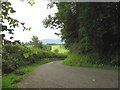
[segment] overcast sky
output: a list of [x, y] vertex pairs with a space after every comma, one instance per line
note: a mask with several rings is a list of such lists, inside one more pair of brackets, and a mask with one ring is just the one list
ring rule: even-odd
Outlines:
[[[10, 0], [10, 3], [11, 1], [13, 7], [16, 11], [17, 12], [12, 15], [11, 16], [22, 22], [25, 22], [25, 24], [27, 27], [31, 27], [33, 29], [30, 31], [22, 31], [22, 28], [21, 27], [17, 28], [15, 28], [15, 32], [14, 37], [15, 40], [19, 40], [23, 42], [27, 42], [30, 41], [33, 35], [37, 35], [41, 41], [41, 39], [58, 39], [59, 37], [53, 33], [58, 32], [61, 30], [57, 30], [48, 28], [44, 28], [42, 22], [49, 14], [55, 14], [53, 13], [57, 12], [57, 8], [55, 5], [55, 7], [51, 9], [47, 9], [47, 2], [48, 4], [47, 0], [35, 0], [35, 4], [32, 6], [31, 7], [28, 3], [27, 5], [27, 2], [22, 2], [19, 0]], [[7, 35], [7, 39], [9, 36], [10, 35]]]

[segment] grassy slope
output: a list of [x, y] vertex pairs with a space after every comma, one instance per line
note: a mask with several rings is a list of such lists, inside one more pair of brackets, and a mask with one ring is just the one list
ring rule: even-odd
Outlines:
[[116, 70], [120, 69], [120, 68], [111, 66], [110, 65], [96, 64], [87, 63], [87, 59], [88, 61], [89, 57], [85, 55], [80, 55], [72, 53], [69, 53], [68, 57], [62, 62], [63, 64], [72, 66], [83, 67], [97, 68], [105, 69]]
[[59, 50], [59, 53], [65, 54], [69, 51], [62, 45], [61, 46], [59, 45], [52, 45], [51, 48], [52, 46], [52, 50], [50, 51], [54, 52], [56, 48], [57, 49]]
[[[17, 83], [21, 81], [23, 76], [25, 75], [17, 75], [14, 73], [12, 73], [10, 74], [3, 75], [2, 80], [2, 87], [5, 88], [16, 88], [17, 87]], [[52, 61], [56, 61], [58, 59], [46, 59], [42, 60], [39, 60], [35, 63], [30, 65], [21, 67], [16, 70], [19, 71], [25, 74], [26, 74], [32, 71], [37, 68], [37, 67], [41, 65]]]

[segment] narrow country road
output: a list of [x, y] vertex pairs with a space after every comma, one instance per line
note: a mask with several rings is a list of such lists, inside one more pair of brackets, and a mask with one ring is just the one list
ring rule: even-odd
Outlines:
[[25, 76], [23, 80], [19, 83], [19, 87], [22, 88], [118, 88], [118, 73], [117, 71], [107, 70], [98, 69], [88, 68], [78, 67], [74, 67], [63, 65], [61, 61], [55, 61], [43, 65], [37, 68], [37, 69], [30, 73], [26, 75]]

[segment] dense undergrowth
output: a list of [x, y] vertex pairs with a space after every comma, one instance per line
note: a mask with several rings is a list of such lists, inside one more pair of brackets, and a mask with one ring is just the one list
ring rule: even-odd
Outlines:
[[3, 59], [2, 64], [3, 70], [2, 68], [4, 74], [5, 73], [9, 73], [14, 71], [18, 68], [22, 66], [29, 65], [35, 62], [37, 62], [35, 61], [41, 59], [46, 58], [64, 58], [67, 56], [63, 54], [55, 53], [51, 52], [51, 50], [43, 46], [42, 48], [38, 48], [34, 47], [30, 46], [32, 47], [29, 47], [25, 45], [20, 44], [18, 43], [14, 44], [10, 43], [12, 44], [5, 44], [3, 47], [3, 51], [2, 55]]
[[19, 42], [19, 43], [17, 42], [13, 42], [5, 43], [2, 48], [3, 48], [2, 53], [2, 77], [3, 75], [2, 82], [2, 87], [5, 88], [12, 88], [17, 87], [17, 83], [21, 81], [23, 76], [24, 75], [29, 72], [33, 70], [37, 67], [41, 65], [52, 61], [61, 60], [65, 58], [66, 58], [67, 55], [65, 54], [52, 52], [51, 50], [51, 46], [49, 45], [42, 44], [42, 43], [38, 41], [36, 44], [35, 42], [30, 45], [23, 44]]
[[100, 58], [95, 54], [83, 54], [69, 53], [67, 57], [62, 63], [66, 65], [72, 66], [83, 67], [98, 68], [105, 69], [116, 70], [120, 69], [120, 67], [116, 66], [118, 65], [113, 65], [113, 63], [111, 62], [106, 63], [108, 64], [104, 64], [99, 62], [100, 60]]
[[[90, 3], [77, 3], [79, 2], [74, 3], [70, 2], [65, 2], [67, 3], [56, 3], [57, 9], [58, 7], [58, 12], [54, 15], [56, 16], [49, 15], [44, 19], [43, 24], [46, 28], [48, 27], [57, 29], [56, 28], [56, 24], [57, 25], [61, 28], [61, 37], [62, 39], [65, 43], [65, 47], [71, 52], [76, 54], [70, 54], [67, 59], [62, 63], [65, 63], [70, 65], [81, 66], [93, 66], [97, 67], [98, 65], [102, 65], [102, 67], [108, 65], [106, 66], [116, 67], [120, 66], [120, 48], [117, 47], [120, 47], [120, 33], [118, 29], [119, 24], [118, 23], [118, 17], [116, 17], [120, 12], [118, 11], [119, 5], [118, 3], [111, 3], [113, 2], [105, 3], [94, 2]], [[77, 55], [78, 52], [79, 55]]]

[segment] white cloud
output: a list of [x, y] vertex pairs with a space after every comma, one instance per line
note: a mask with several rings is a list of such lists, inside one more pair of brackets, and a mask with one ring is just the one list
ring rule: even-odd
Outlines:
[[33, 29], [30, 31], [25, 31], [23, 32], [21, 27], [15, 29], [15, 34], [14, 36], [15, 40], [19, 40], [23, 42], [27, 42], [28, 41], [32, 39], [30, 38], [34, 35], [36, 35], [40, 38], [38, 39], [53, 39], [60, 38], [53, 33], [58, 32], [60, 32], [60, 30], [55, 30], [48, 28], [44, 28], [42, 23], [43, 19], [45, 19], [49, 14], [53, 14], [53, 13], [57, 12], [57, 7], [55, 7], [51, 9], [47, 9], [47, 6], [48, 2], [43, 0], [35, 0], [36, 4], [32, 6], [31, 7], [28, 3], [27, 5], [27, 2], [22, 2], [19, 0], [11, 0], [9, 1], [13, 4], [12, 5], [16, 11], [16, 13], [12, 15], [10, 15], [14, 18], [19, 19], [17, 20], [25, 22], [25, 24], [27, 27], [31, 27]]

